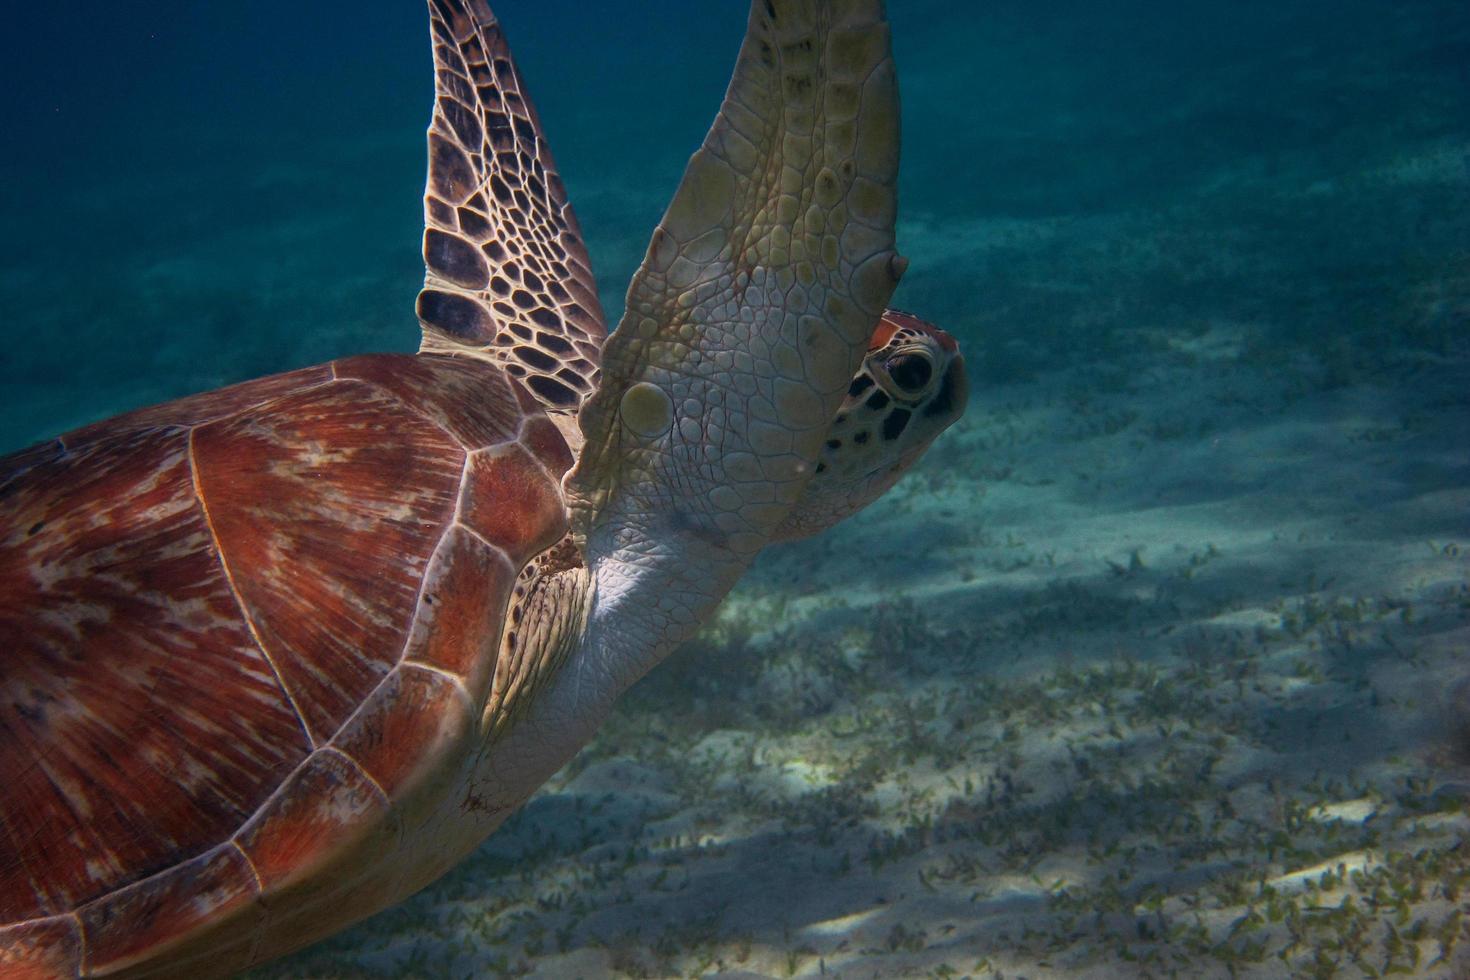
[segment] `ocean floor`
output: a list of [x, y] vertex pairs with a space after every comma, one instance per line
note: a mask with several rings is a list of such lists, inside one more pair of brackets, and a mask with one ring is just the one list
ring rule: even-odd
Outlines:
[[1221, 322], [1188, 330], [1139, 331], [1131, 356], [976, 391], [969, 413], [892, 494], [830, 536], [771, 550], [729, 601], [716, 625], [637, 686], [591, 746], [466, 864], [414, 899], [255, 977], [445, 976], [1018, 977], [1470, 975], [1470, 412], [1470, 352], [1384, 353], [1345, 379], [1311, 358], [1278, 359], [1254, 349], [1249, 325]]

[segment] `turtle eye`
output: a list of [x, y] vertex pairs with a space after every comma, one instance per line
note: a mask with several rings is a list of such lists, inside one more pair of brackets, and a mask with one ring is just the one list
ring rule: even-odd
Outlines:
[[896, 355], [884, 362], [884, 370], [905, 395], [914, 396], [920, 395], [928, 388], [933, 376], [933, 363], [929, 356], [917, 351], [908, 351]]

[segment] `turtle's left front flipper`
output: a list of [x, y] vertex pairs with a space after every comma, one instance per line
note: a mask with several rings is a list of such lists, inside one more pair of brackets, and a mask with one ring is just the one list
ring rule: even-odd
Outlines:
[[[605, 347], [602, 384], [579, 416], [587, 445], [566, 483], [578, 533], [597, 572], [597, 615], [614, 617], [616, 607], [630, 608], [659, 639], [657, 657], [699, 622], [781, 524], [813, 473], [825, 438], [903, 266], [894, 248], [899, 116], [896, 82], [881, 0], [753, 0], [743, 47], [721, 111], [688, 169], [629, 290], [626, 316]], [[693, 582], [680, 572], [689, 566], [712, 569]]]
[[596, 385], [598, 362], [606, 331], [589, 259], [577, 221], [553, 161], [537, 113], [526, 93], [500, 26], [484, 0], [429, 0], [436, 83], [436, 102], [429, 131], [424, 243], [426, 281], [417, 303], [424, 352], [477, 353], [497, 361], [535, 393], [546, 408], [575, 410]]

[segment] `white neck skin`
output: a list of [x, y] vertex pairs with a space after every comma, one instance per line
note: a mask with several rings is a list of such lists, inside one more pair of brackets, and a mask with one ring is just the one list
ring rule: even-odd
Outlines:
[[587, 543], [588, 569], [561, 573], [578, 576], [589, 592], [585, 627], [568, 631], [574, 647], [562, 659], [553, 651], [538, 651], [533, 656], [563, 660], [545, 687], [531, 696], [530, 703], [516, 707], [516, 720], [487, 745], [474, 770], [475, 795], [507, 815], [576, 754], [606, 719], [616, 698], [696, 631], [750, 563], [721, 548], [678, 549], [671, 544], [691, 544], [687, 530], [683, 535], [668, 526], [666, 517], [662, 534], [642, 526], [612, 530], [607, 524], [595, 530]]

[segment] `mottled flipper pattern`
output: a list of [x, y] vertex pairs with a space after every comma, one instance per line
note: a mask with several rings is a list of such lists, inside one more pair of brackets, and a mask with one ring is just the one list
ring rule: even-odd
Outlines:
[[[626, 316], [603, 350], [603, 383], [579, 416], [587, 444], [567, 483], [575, 533], [585, 536], [589, 555], [605, 568], [598, 578], [601, 609], [648, 609], [647, 629], [662, 642], [676, 642], [725, 592], [783, 521], [813, 474], [828, 430], [904, 265], [894, 250], [899, 119], [895, 75], [881, 0], [754, 0], [743, 46], [723, 106], [701, 148], [697, 151], [629, 289]], [[686, 560], [709, 573], [645, 597], [635, 569]]]
[[422, 350], [457, 353], [474, 350], [490, 355], [531, 389], [548, 409], [576, 409], [596, 386], [600, 349], [607, 334], [586, 248], [562, 183], [498, 22], [484, 1], [429, 0], [436, 78], [436, 102], [428, 135], [429, 172], [425, 196], [425, 285], [416, 307], [423, 330]]

